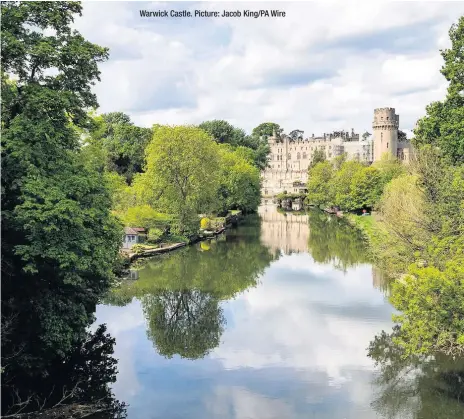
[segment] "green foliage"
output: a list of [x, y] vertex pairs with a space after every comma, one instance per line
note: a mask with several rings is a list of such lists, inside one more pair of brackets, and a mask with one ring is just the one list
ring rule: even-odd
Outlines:
[[381, 222], [376, 224], [373, 231], [368, 231], [374, 254], [389, 273], [399, 279], [392, 287], [391, 301], [401, 313], [394, 317], [399, 326], [395, 335], [394, 343], [400, 347], [404, 356], [423, 355], [440, 352], [459, 356], [464, 350], [464, 286], [463, 282], [464, 250], [464, 219], [463, 215], [464, 201], [464, 166], [450, 166], [440, 150], [424, 145], [418, 152], [416, 161], [410, 167], [412, 175], [402, 175], [387, 184], [380, 202]]
[[218, 143], [227, 143], [233, 145], [238, 145], [236, 136], [235, 129], [231, 124], [226, 121], [222, 120], [214, 120], [210, 121], [206, 121], [200, 124], [199, 128], [205, 131], [212, 136], [214, 140]]
[[307, 195], [304, 193], [292, 193], [288, 194], [288, 193], [283, 192], [278, 194], [274, 197], [278, 200], [289, 199], [299, 199], [297, 198], [305, 199]]
[[214, 208], [216, 195], [219, 184], [219, 174], [220, 164], [218, 152], [218, 146], [205, 131], [195, 127], [184, 126], [170, 127], [164, 126], [156, 129], [153, 139], [146, 149], [146, 171], [134, 180], [134, 186], [142, 198], [142, 202], [150, 205], [159, 210], [173, 215], [176, 223], [175, 231], [182, 234], [197, 231], [199, 224], [199, 220], [196, 214], [208, 212]]
[[137, 243], [139, 244], [134, 244], [131, 248], [131, 252], [135, 253], [136, 254], [142, 254], [148, 250], [154, 249], [157, 248], [150, 245], [148, 245]]
[[153, 227], [149, 229], [147, 238], [149, 243], [156, 243], [160, 241], [164, 234], [164, 232], [163, 230], [158, 228]]
[[215, 120], [211, 121], [206, 121], [198, 126], [210, 135], [211, 135], [216, 142], [220, 144], [230, 144], [240, 155], [248, 160], [257, 167], [262, 170], [266, 167], [268, 156], [270, 149], [266, 141], [262, 141], [259, 136], [247, 136], [244, 130], [235, 127], [223, 120]]
[[232, 151], [229, 147], [221, 146], [219, 150], [220, 162], [220, 177], [219, 198], [221, 205], [220, 210], [235, 209], [239, 209], [248, 212], [256, 210], [260, 202], [260, 177], [258, 169], [251, 164], [246, 158], [242, 157], [243, 153]]
[[382, 185], [382, 189], [386, 185], [392, 180], [406, 173], [406, 169], [404, 165], [396, 158], [391, 155], [386, 153], [386, 154], [382, 156], [380, 160], [373, 163], [372, 166], [379, 171], [381, 179], [380, 180], [380, 184]]
[[352, 210], [356, 208], [352, 193], [352, 188], [353, 180], [358, 172], [362, 171], [365, 167], [364, 165], [356, 161], [347, 161], [343, 163], [338, 171], [334, 173], [328, 186], [331, 192], [331, 196], [333, 200], [333, 204], [344, 210]]
[[449, 262], [447, 267], [442, 271], [434, 267], [411, 267], [408, 274], [404, 279], [393, 284], [393, 291], [391, 301], [402, 314], [394, 316], [394, 320], [401, 325], [401, 332], [394, 341], [403, 348], [406, 355], [415, 354], [428, 354], [432, 352], [442, 352], [455, 355], [464, 353], [464, 308], [463, 304], [464, 298], [464, 265], [453, 262]]
[[[26, 399], [32, 394], [25, 390], [24, 383], [40, 382], [44, 377], [52, 376], [56, 366], [66, 364], [72, 350], [86, 339], [86, 329], [93, 321], [93, 313], [97, 301], [113, 280], [113, 269], [118, 253], [123, 228], [110, 213], [111, 199], [107, 181], [95, 163], [89, 162], [81, 151], [79, 133], [87, 125], [87, 109], [97, 106], [95, 95], [90, 90], [99, 77], [98, 63], [107, 59], [107, 49], [92, 44], [69, 27], [75, 15], [80, 14], [81, 4], [73, 2], [44, 3], [24, 2], [2, 3], [2, 87], [6, 87], [6, 96], [2, 95], [2, 295], [2, 377], [8, 384], [2, 406], [3, 412], [19, 398]], [[52, 401], [38, 391], [38, 400], [46, 406]], [[14, 84], [7, 79], [6, 72], [17, 78]]]
[[308, 203], [315, 205], [322, 205], [326, 204], [332, 200], [328, 186], [333, 176], [333, 170], [332, 166], [330, 162], [325, 161], [317, 164], [311, 169], [309, 176], [307, 187], [308, 191], [307, 198]]
[[252, 130], [252, 136], [262, 139], [267, 140], [267, 138], [272, 136], [274, 132], [278, 136], [282, 135], [283, 129], [284, 128], [281, 128], [279, 124], [270, 122], [264, 122], [259, 125]]
[[172, 217], [168, 215], [158, 212], [148, 205], [141, 205], [128, 208], [128, 209], [121, 217], [125, 225], [131, 227], [142, 227], [148, 229], [156, 228], [163, 229], [169, 226], [170, 222], [172, 221]]
[[419, 121], [414, 132], [415, 136], [414, 143], [419, 148], [427, 144], [439, 147], [445, 156], [450, 158], [453, 163], [464, 163], [464, 157], [464, 46], [464, 15], [457, 23], [452, 25], [449, 33], [452, 47], [441, 52], [444, 62], [441, 72], [449, 83], [447, 95], [443, 102], [434, 102], [426, 108], [427, 115]]
[[317, 149], [315, 150], [308, 168], [309, 172], [311, 172], [314, 167], [319, 163], [326, 161], [325, 152], [321, 150]]
[[378, 201], [382, 193], [382, 188], [381, 175], [378, 170], [373, 167], [364, 167], [355, 173], [352, 179], [350, 191], [351, 201], [351, 207], [347, 209], [372, 208]]
[[93, 120], [89, 130], [90, 134], [90, 142], [95, 148], [100, 147], [105, 155], [106, 169], [110, 171], [114, 171], [124, 177], [127, 183], [131, 183], [133, 178], [136, 173], [141, 173], [144, 163], [144, 152], [146, 147], [152, 136], [152, 130], [148, 128], [141, 128], [134, 125], [128, 116], [120, 112], [114, 112], [95, 117]]

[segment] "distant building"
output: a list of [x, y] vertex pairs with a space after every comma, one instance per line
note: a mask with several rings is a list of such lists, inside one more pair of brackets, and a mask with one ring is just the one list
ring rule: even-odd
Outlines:
[[125, 249], [129, 249], [133, 247], [133, 245], [137, 244], [142, 243], [145, 241], [146, 235], [146, 231], [144, 228], [134, 227], [125, 227], [124, 230], [123, 246], [121, 246]]
[[268, 138], [268, 143], [271, 151], [268, 166], [261, 174], [263, 196], [274, 196], [280, 192], [295, 193], [305, 192], [308, 179], [308, 169], [316, 150], [322, 151], [328, 160], [346, 153], [348, 159], [357, 160], [369, 164], [380, 159], [384, 153], [388, 153], [405, 162], [409, 161], [411, 153], [411, 145], [409, 141], [398, 141], [399, 116], [395, 114], [395, 108], [380, 108], [374, 110], [373, 136], [366, 132], [362, 137], [353, 130], [349, 131], [336, 131], [317, 137], [313, 135], [309, 138], [303, 139], [302, 137], [294, 139], [284, 135], [280, 136], [274, 135]]

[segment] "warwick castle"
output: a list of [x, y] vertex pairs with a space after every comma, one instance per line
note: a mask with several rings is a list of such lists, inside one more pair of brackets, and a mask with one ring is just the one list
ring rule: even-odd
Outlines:
[[339, 131], [328, 134], [324, 133], [320, 138], [313, 135], [309, 138], [303, 139], [302, 135], [291, 136], [274, 134], [268, 138], [270, 149], [270, 158], [268, 166], [261, 174], [262, 182], [262, 196], [271, 197], [282, 192], [294, 193], [305, 192], [308, 178], [308, 169], [316, 150], [321, 150], [328, 160], [346, 153], [348, 159], [357, 160], [368, 164], [380, 160], [381, 156], [387, 153], [406, 163], [409, 162], [412, 151], [411, 142], [405, 138], [398, 138], [399, 118], [394, 108], [379, 108], [374, 110], [373, 135], [366, 133], [360, 138], [360, 134], [355, 134], [353, 128], [351, 132]]

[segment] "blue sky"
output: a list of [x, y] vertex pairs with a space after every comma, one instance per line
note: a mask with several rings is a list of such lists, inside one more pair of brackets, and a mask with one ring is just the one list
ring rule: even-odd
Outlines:
[[[87, 39], [110, 48], [110, 60], [101, 65], [102, 80], [95, 88], [100, 104], [100, 112], [121, 111], [128, 113], [139, 125], [197, 123], [211, 119], [224, 119], [249, 131], [264, 120], [278, 122], [285, 130], [302, 129], [308, 135], [343, 129], [370, 130], [374, 107], [395, 107], [400, 117], [400, 127], [408, 132], [424, 113], [426, 105], [432, 101], [442, 99], [446, 90], [446, 82], [439, 72], [442, 62], [439, 49], [449, 47], [448, 29], [464, 12], [464, 2], [388, 2], [264, 3], [84, 2], [83, 16], [76, 20], [76, 26]], [[212, 19], [204, 18], [141, 18], [138, 10], [223, 10], [264, 9], [284, 9], [286, 18], [253, 19], [247, 18]]]

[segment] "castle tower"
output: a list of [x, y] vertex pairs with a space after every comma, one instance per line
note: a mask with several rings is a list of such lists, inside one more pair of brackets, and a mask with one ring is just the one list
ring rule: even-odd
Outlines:
[[395, 157], [397, 156], [398, 140], [399, 116], [395, 114], [395, 108], [378, 108], [374, 110], [373, 130], [374, 136], [374, 153], [373, 160], [375, 161], [379, 160], [384, 153], [388, 153]]

